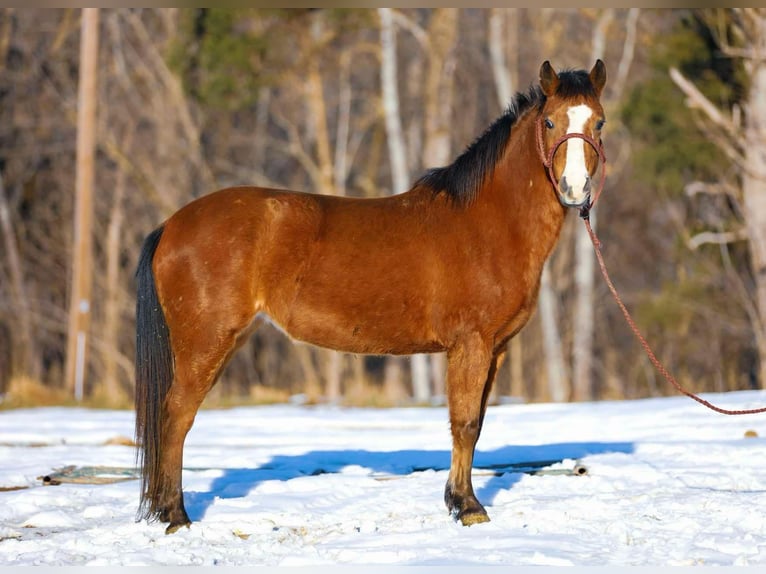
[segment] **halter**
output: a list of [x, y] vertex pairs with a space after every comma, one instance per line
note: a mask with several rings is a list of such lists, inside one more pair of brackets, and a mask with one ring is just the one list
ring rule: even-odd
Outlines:
[[578, 138], [583, 140], [593, 147], [597, 153], [602, 164], [601, 177], [598, 187], [592, 195], [592, 200], [587, 203], [580, 208], [580, 217], [588, 220], [590, 211], [595, 204], [603, 189], [606, 175], [605, 162], [606, 164], [606, 158], [604, 150], [600, 140], [598, 142], [589, 136], [583, 133], [569, 133], [565, 134], [555, 141], [546, 154], [543, 141], [544, 137], [543, 119], [541, 115], [537, 120], [536, 138], [539, 156], [545, 168], [548, 176], [554, 187], [557, 194], [561, 195], [559, 184], [554, 175], [553, 170], [553, 159], [558, 148], [566, 141], [571, 138]]

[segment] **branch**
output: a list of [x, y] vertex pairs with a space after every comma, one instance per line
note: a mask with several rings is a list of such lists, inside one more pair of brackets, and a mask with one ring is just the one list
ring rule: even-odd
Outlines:
[[406, 191], [409, 185], [409, 171], [407, 161], [406, 146], [402, 130], [399, 97], [397, 87], [397, 67], [396, 36], [392, 16], [392, 8], [378, 8], [380, 23], [380, 38], [382, 55], [381, 62], [381, 83], [382, 101], [387, 137], [392, 185], [394, 194]]
[[[747, 60], [761, 60], [766, 56], [763, 52], [763, 45], [757, 23], [762, 19], [764, 14], [762, 10], [747, 8], [731, 8], [732, 17], [728, 19], [723, 13], [726, 9], [720, 9], [716, 11], [716, 25], [709, 28], [715, 30], [714, 37], [717, 45], [724, 56], [731, 58], [739, 58]], [[731, 23], [731, 27], [727, 29], [726, 20]], [[730, 38], [739, 45], [732, 45]]]
[[758, 58], [756, 50], [749, 48], [736, 48], [729, 45], [723, 45], [723, 44], [719, 46], [722, 53], [726, 56], [733, 58], [739, 58], [751, 60]]
[[392, 18], [395, 24], [411, 33], [421, 46], [424, 51], [428, 51], [430, 43], [428, 35], [424, 29], [407, 16], [398, 10], [391, 10]]
[[4, 16], [5, 16], [2, 20], [2, 25], [0, 28], [0, 71], [4, 70], [6, 66], [7, 55], [9, 50], [11, 37], [12, 36], [13, 14], [14, 8], [6, 8]]
[[161, 85], [165, 86], [168, 95], [174, 105], [180, 125], [192, 150], [192, 155], [205, 181], [205, 185], [212, 188], [215, 184], [215, 179], [206, 161], [201, 148], [201, 135], [199, 126], [194, 121], [188, 100], [184, 92], [180, 79], [171, 71], [152, 40], [152, 36], [140, 18], [133, 11], [124, 11], [120, 13], [141, 43], [146, 49], [144, 54], [150, 63], [156, 77]]
[[491, 65], [500, 109], [504, 109], [511, 102], [513, 95], [513, 84], [510, 73], [505, 60], [505, 52], [503, 48], [502, 42], [506, 35], [503, 25], [504, 15], [499, 8], [492, 8], [490, 12], [489, 21], [489, 30], [487, 39]]
[[624, 42], [622, 57], [619, 64], [616, 78], [612, 86], [612, 98], [616, 100], [621, 99], [626, 82], [629, 70], [634, 59], [637, 31], [637, 26], [640, 13], [640, 8], [630, 8], [626, 20], [626, 34]]
[[748, 239], [747, 231], [744, 227], [735, 231], [721, 232], [711, 232], [709, 231], [700, 233], [688, 239], [686, 243], [690, 249], [695, 250], [705, 244], [727, 244]]
[[735, 199], [738, 194], [738, 190], [726, 181], [721, 181], [713, 183], [709, 183], [700, 181], [692, 181], [684, 187], [684, 192], [687, 197], [693, 197], [700, 194], [713, 195], [726, 195]]
[[614, 8], [608, 8], [603, 10], [594, 27], [592, 38], [592, 47], [591, 60], [593, 63], [597, 59], [604, 59], [605, 57], [607, 32], [614, 18]]
[[154, 183], [155, 179], [144, 172], [131, 158], [131, 154], [120, 146], [111, 134], [106, 134], [102, 140], [102, 144], [99, 146], [110, 159], [119, 165], [121, 169], [128, 173], [151, 202], [160, 208], [164, 216], [166, 217], [173, 213], [179, 207], [168, 199]]
[[[272, 111], [272, 118], [276, 125], [285, 130], [288, 138], [288, 144], [285, 150], [297, 160], [304, 169], [311, 180], [315, 192], [322, 190], [322, 175], [318, 165], [305, 149], [302, 144], [302, 141], [297, 127], [275, 108]], [[267, 145], [271, 145], [270, 141]]]
[[671, 78], [687, 97], [687, 105], [691, 108], [700, 110], [715, 124], [723, 128], [727, 135], [731, 138], [736, 141], [739, 136], [738, 131], [732, 122], [722, 114], [720, 110], [703, 94], [698, 89], [694, 84], [684, 77], [676, 67], [670, 67], [669, 72]]

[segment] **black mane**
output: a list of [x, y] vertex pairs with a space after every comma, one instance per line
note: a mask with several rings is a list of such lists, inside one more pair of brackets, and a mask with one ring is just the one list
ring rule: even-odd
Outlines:
[[[526, 93], [520, 92], [516, 94], [504, 113], [497, 119], [449, 165], [428, 170], [414, 185], [431, 188], [435, 194], [445, 192], [454, 203], [461, 205], [467, 205], [473, 200], [483, 184], [486, 177], [493, 169], [496, 163], [501, 156], [510, 137], [512, 128], [523, 115], [532, 108], [541, 109], [545, 103], [546, 97], [539, 86], [532, 86]], [[557, 95], [566, 98], [582, 95], [587, 96], [595, 96], [595, 92], [587, 72], [566, 70], [559, 73], [560, 82], [557, 91]]]

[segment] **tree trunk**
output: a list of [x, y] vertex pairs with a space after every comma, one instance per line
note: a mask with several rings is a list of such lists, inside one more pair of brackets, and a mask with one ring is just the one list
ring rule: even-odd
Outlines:
[[[572, 353], [572, 400], [592, 400], [594, 395], [592, 376], [594, 321], [594, 282], [595, 256], [589, 235], [583, 226], [578, 226], [575, 235], [575, 269], [574, 276], [575, 280], [576, 300], [574, 307]], [[594, 28], [592, 42], [591, 62], [604, 58], [607, 32], [614, 15], [614, 9], [610, 8], [603, 11]], [[590, 223], [595, 232], [597, 225], [597, 210], [592, 210], [590, 217]]]
[[[440, 8], [433, 11], [429, 25], [428, 35], [429, 39], [427, 69], [424, 98], [424, 137], [422, 159], [423, 166], [432, 167], [445, 165], [449, 162], [451, 153], [450, 140], [455, 67], [454, 48], [457, 37], [458, 10], [453, 8]], [[413, 355], [411, 364], [412, 370], [413, 387], [416, 402], [428, 402], [433, 395], [443, 395], [445, 388], [445, 364], [444, 357], [421, 355]], [[429, 385], [433, 380], [433, 388]]]
[[[572, 351], [572, 400], [594, 400], [595, 394], [593, 374], [595, 319], [594, 291], [595, 287], [595, 256], [590, 238], [583, 225], [578, 227], [575, 246], [575, 278], [576, 302], [574, 306], [573, 329], [574, 333]], [[602, 95], [602, 102], [607, 109], [611, 109], [613, 103], [621, 100], [627, 76], [634, 58], [637, 25], [640, 9], [631, 7], [626, 16], [623, 52], [609, 96]], [[596, 24], [593, 32], [591, 62], [597, 59], [605, 60], [608, 29], [614, 18], [615, 10], [610, 8], [603, 11]], [[591, 212], [590, 220], [593, 230], [597, 228], [597, 209]]]
[[[508, 34], [504, 29], [506, 17], [515, 25], [517, 18], [517, 8], [491, 8], [489, 18], [488, 47], [500, 110], [505, 109], [510, 103], [514, 93], [514, 86], [515, 66], [509, 66], [506, 60], [506, 42], [510, 41], [515, 46], [517, 42], [517, 28], [509, 26]], [[510, 54], [516, 54], [516, 49], [511, 49]]]
[[541, 320], [550, 400], [554, 402], [562, 402], [568, 400], [568, 384], [565, 366], [562, 341], [558, 327], [557, 308], [555, 297], [555, 293], [551, 284], [551, 277], [550, 266], [546, 263], [543, 269], [538, 303]]
[[520, 399], [524, 399], [527, 395], [524, 383], [523, 358], [523, 340], [520, 333], [511, 339], [509, 345], [510, 349], [509, 354], [510, 386], [510, 396]]
[[[309, 58], [309, 65], [305, 96], [316, 143], [316, 158], [319, 175], [319, 187], [318, 192], [327, 195], [335, 195], [335, 188], [333, 184], [334, 167], [327, 121], [327, 111], [322, 78], [317, 58]], [[339, 401], [342, 393], [342, 357], [339, 352], [329, 349], [318, 349], [318, 353], [324, 364], [325, 384], [325, 398], [333, 404]], [[323, 15], [321, 11], [316, 13], [311, 29], [312, 43], [320, 45], [324, 31]]]
[[750, 84], [747, 106], [747, 121], [744, 129], [745, 149], [744, 173], [742, 182], [745, 223], [748, 234], [751, 266], [755, 285], [755, 301], [760, 319], [759, 323], [753, 326], [757, 343], [759, 359], [759, 388], [766, 388], [766, 136], [766, 46], [766, 11], [754, 10], [750, 13], [753, 29], [753, 50], [758, 57], [749, 60]]
[[378, 8], [381, 24], [381, 80], [382, 100], [391, 168], [392, 190], [393, 194], [404, 192], [410, 187], [410, 177], [406, 159], [407, 152], [402, 129], [397, 82], [396, 35], [391, 8]]
[[428, 53], [427, 71], [424, 96], [425, 106], [424, 142], [422, 160], [425, 167], [446, 165], [450, 159], [450, 140], [455, 64], [454, 49], [457, 37], [458, 10], [453, 8], [434, 9], [429, 26], [428, 35], [430, 39]]
[[75, 213], [72, 271], [69, 316], [68, 341], [65, 372], [67, 388], [78, 401], [83, 399], [88, 362], [89, 332], [91, 315], [92, 237], [92, 195], [93, 191], [96, 117], [99, 16], [99, 8], [84, 8], [83, 13], [81, 47], [78, 123], [77, 128], [77, 159]]
[[300, 363], [304, 378], [304, 383], [303, 387], [307, 403], [312, 404], [318, 402], [321, 396], [321, 388], [318, 371], [314, 364], [312, 354], [312, 348], [302, 343], [297, 343], [294, 347], [296, 355]]
[[[391, 170], [392, 190], [394, 194], [404, 192], [409, 188], [410, 180], [406, 157], [406, 147], [401, 122], [397, 84], [396, 35], [391, 8], [378, 8], [381, 26], [381, 82], [382, 98]], [[398, 393], [403, 369], [401, 357], [389, 356], [386, 360], [386, 366], [384, 370], [384, 384], [387, 394], [394, 396]], [[431, 395], [427, 389], [415, 388], [413, 392], [415, 400], [419, 402]], [[418, 381], [422, 381], [422, 363], [422, 359], [416, 359], [412, 369], [417, 373]]]
[[[547, 379], [547, 393], [549, 399], [555, 401], [566, 401], [569, 397], [569, 384], [564, 356], [563, 340], [558, 319], [558, 300], [552, 284], [553, 275], [551, 270], [552, 262], [550, 258], [544, 264], [538, 299], [538, 313], [542, 335], [546, 377], [537, 377], [538, 382]], [[543, 54], [556, 53], [561, 39], [565, 36], [563, 19], [556, 18], [553, 9], [549, 8], [531, 12], [527, 16], [533, 20], [534, 32], [538, 33], [540, 40], [539, 50]], [[535, 389], [534, 396], [547, 394], [542, 388]]]
[[36, 357], [35, 342], [31, 320], [31, 311], [24, 280], [22, 262], [13, 228], [12, 219], [5, 192], [2, 175], [0, 173], [0, 232], [2, 232], [4, 249], [8, 263], [8, 267], [10, 275], [10, 289], [16, 336], [10, 335], [9, 348], [7, 352], [10, 356], [8, 371], [12, 375], [19, 374], [30, 377], [34, 380], [39, 380], [41, 364]]
[[[488, 50], [498, 99], [498, 107], [502, 111], [511, 103], [515, 89], [515, 79], [517, 75], [517, 59], [507, 60], [506, 55], [516, 56], [518, 45], [518, 8], [491, 8], [489, 16]], [[510, 389], [511, 396], [525, 397], [524, 386], [522, 333], [518, 333], [509, 343], [510, 351], [509, 355]]]
[[126, 397], [120, 386], [117, 371], [117, 357], [119, 346], [120, 318], [120, 262], [122, 227], [124, 218], [123, 203], [126, 175], [123, 169], [119, 168], [107, 232], [106, 253], [107, 263], [105, 299], [104, 303], [103, 350], [104, 378], [102, 382], [108, 403], [118, 407], [125, 402]]

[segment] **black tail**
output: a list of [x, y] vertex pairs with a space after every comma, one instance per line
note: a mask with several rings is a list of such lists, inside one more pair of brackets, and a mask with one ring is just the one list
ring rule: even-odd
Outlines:
[[141, 468], [141, 496], [137, 519], [152, 518], [157, 514], [156, 504], [160, 481], [160, 456], [162, 449], [161, 419], [164, 401], [173, 379], [173, 357], [166, 320], [157, 295], [152, 264], [154, 255], [163, 233], [162, 226], [147, 236], [144, 242], [137, 269], [135, 392], [135, 407], [136, 413], [135, 434], [138, 447], [137, 460]]

